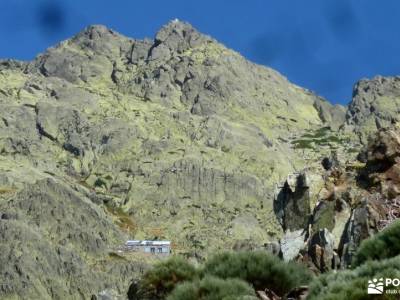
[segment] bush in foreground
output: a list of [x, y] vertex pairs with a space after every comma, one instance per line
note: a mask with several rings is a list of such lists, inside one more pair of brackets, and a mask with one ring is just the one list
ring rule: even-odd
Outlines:
[[186, 260], [184, 258], [176, 256], [155, 265], [153, 268], [146, 272], [139, 284], [138, 293], [133, 299], [165, 299], [168, 294], [174, 289], [176, 285], [182, 282], [196, 279], [198, 275], [195, 267]]
[[168, 300], [243, 300], [256, 300], [254, 289], [247, 283], [239, 279], [226, 279], [226, 280], [210, 276], [207, 276], [202, 279], [191, 282], [186, 282], [181, 284], [176, 287], [167, 299]]
[[388, 227], [381, 232], [372, 237], [368, 239], [363, 241], [357, 251], [352, 263], [352, 267], [358, 266], [370, 260], [380, 260], [394, 257], [400, 254], [400, 221], [396, 221]]
[[[372, 280], [374, 278], [400, 278], [400, 257], [395, 257], [395, 258], [379, 261], [370, 261], [352, 270], [345, 270], [337, 272], [333, 272], [320, 276], [310, 284], [310, 293], [307, 300], [339, 300], [348, 299], [355, 300], [380, 299], [385, 300], [398, 299], [398, 295], [385, 294], [377, 296], [367, 294], [368, 280]], [[393, 287], [391, 289], [397, 289], [399, 288]]]
[[263, 290], [267, 288], [273, 291], [278, 295], [283, 295], [298, 286], [307, 284], [312, 278], [310, 271], [301, 265], [293, 263], [285, 263], [277, 257], [263, 251], [255, 252], [229, 252], [215, 255], [206, 262], [202, 272], [205, 275], [210, 275], [224, 279], [233, 278], [241, 279], [252, 285], [257, 290]]

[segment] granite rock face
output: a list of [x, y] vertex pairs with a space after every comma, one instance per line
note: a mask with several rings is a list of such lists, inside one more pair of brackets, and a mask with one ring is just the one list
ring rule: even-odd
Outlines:
[[396, 125], [394, 128], [386, 129], [382, 129], [378, 132], [373, 137], [367, 148], [367, 152], [366, 167], [360, 178], [360, 182], [363, 184], [368, 184], [377, 187], [378, 191], [385, 197], [391, 199], [395, 198], [400, 195], [400, 137], [398, 128]]
[[366, 144], [370, 135], [375, 133], [378, 129], [388, 127], [393, 123], [398, 121], [398, 116], [400, 112], [400, 77], [386, 77], [378, 76], [369, 80], [367, 79], [360, 80], [353, 88], [353, 98], [347, 109], [345, 127], [350, 131], [354, 131], [362, 142]]
[[[307, 223], [296, 222], [296, 231], [291, 232], [294, 228], [283, 228], [286, 232], [284, 237], [281, 241], [281, 256], [285, 259], [301, 261], [306, 264], [317, 273], [324, 272], [337, 268], [346, 268], [350, 266], [354, 255], [362, 241], [372, 236], [400, 217], [398, 183], [398, 170], [400, 161], [398, 157], [400, 153], [399, 142], [399, 128], [396, 124], [390, 128], [382, 128], [372, 136], [364, 152], [366, 156], [364, 163], [355, 161], [342, 164], [332, 164], [329, 169], [324, 167], [324, 184], [318, 196], [318, 200]], [[296, 213], [300, 216], [298, 205], [286, 205], [284, 209], [277, 210], [277, 214], [282, 220], [297, 221]], [[291, 181], [287, 180], [285, 186], [281, 189], [281, 193], [287, 191]], [[312, 188], [311, 184], [301, 184], [302, 187], [307, 186], [308, 191]], [[292, 198], [283, 203], [295, 202]], [[299, 184], [294, 185], [297, 189]], [[305, 203], [311, 204], [309, 200]], [[286, 222], [282, 222], [283, 227]]]
[[0, 60], [0, 224], [5, 243], [1, 243], [0, 261], [8, 266], [0, 271], [0, 282], [11, 283], [0, 296], [30, 298], [73, 298], [121, 294], [144, 266], [133, 259], [122, 260], [113, 254], [113, 250], [128, 238], [172, 240], [175, 253], [198, 258], [220, 249], [230, 249], [241, 244], [250, 244], [257, 248], [280, 237], [283, 232], [273, 210], [275, 186], [281, 179], [307, 163], [290, 141], [298, 136], [325, 126], [336, 128], [344, 114], [342, 107], [335, 107], [308, 91], [294, 85], [274, 70], [254, 64], [184, 22], [173, 21], [161, 28], [154, 39], [134, 40], [103, 26], [90, 26], [72, 38], [62, 42], [29, 62]]
[[311, 209], [312, 205], [310, 199], [310, 191], [306, 173], [295, 173], [286, 180], [274, 203], [276, 213], [280, 218], [283, 230], [296, 231], [294, 230], [304, 229], [308, 223], [311, 215]]
[[280, 254], [283, 260], [286, 261], [290, 261], [295, 260], [298, 256], [301, 250], [302, 250], [307, 247], [306, 246], [306, 239], [304, 230], [298, 230], [291, 232], [289, 231], [285, 233], [285, 234], [280, 241], [280, 247], [281, 251]]
[[334, 259], [335, 255], [334, 248], [334, 236], [325, 228], [320, 230], [313, 235], [310, 239], [308, 243], [308, 255], [312, 260], [313, 264], [317, 267], [319, 271], [323, 272], [331, 270], [334, 266]]
[[341, 254], [341, 264], [343, 268], [351, 265], [352, 258], [358, 247], [364, 239], [366, 239], [377, 233], [380, 229], [379, 222], [387, 217], [385, 215], [384, 200], [378, 195], [370, 195], [355, 207], [344, 231], [341, 240], [340, 250]]
[[92, 295], [107, 288], [111, 288], [115, 294], [124, 294], [134, 274], [139, 272], [143, 265], [135, 262], [114, 260], [109, 255], [112, 245], [116, 245], [126, 237], [118, 226], [114, 224], [112, 218], [106, 215], [104, 211], [85, 196], [62, 183], [49, 178], [37, 182], [33, 185], [29, 185], [12, 196], [9, 201], [0, 203], [0, 234], [2, 242], [0, 246], [1, 253], [0, 258], [1, 267], [0, 276], [2, 283], [1, 295], [3, 299], [18, 297], [22, 299], [65, 299], [88, 298]]
[[[337, 151], [340, 162], [354, 157], [359, 143], [352, 131], [364, 142], [364, 137], [377, 128], [393, 121], [390, 115], [397, 100], [397, 78], [381, 78], [358, 84], [349, 108], [333, 105], [309, 91], [296, 86], [274, 70], [254, 64], [183, 21], [172, 21], [159, 30], [154, 39], [134, 40], [100, 25], [90, 26], [74, 37], [59, 44], [29, 62], [0, 60], [0, 224], [2, 237], [0, 262], [7, 266], [0, 270], [0, 282], [6, 282], [6, 288], [0, 290], [0, 298], [61, 298], [118, 297], [126, 292], [130, 283], [146, 266], [148, 262], [114, 255], [113, 249], [129, 238], [172, 240], [174, 252], [192, 258], [202, 258], [217, 250], [250, 246], [255, 249], [274, 242], [273, 252], [282, 251], [276, 243], [286, 231], [300, 231], [303, 245], [309, 234], [307, 226], [340, 232], [343, 221], [354, 208], [349, 204], [342, 215], [339, 228], [337, 206], [321, 206], [319, 215], [312, 219], [312, 209], [319, 199], [329, 199], [340, 180], [325, 181], [323, 177], [337, 169], [337, 162], [325, 170], [320, 161]], [[276, 188], [290, 175], [305, 169], [306, 173], [284, 183], [284, 188]], [[346, 196], [336, 188], [333, 194], [347, 203]], [[371, 119], [379, 121], [381, 125], [369, 127]]]

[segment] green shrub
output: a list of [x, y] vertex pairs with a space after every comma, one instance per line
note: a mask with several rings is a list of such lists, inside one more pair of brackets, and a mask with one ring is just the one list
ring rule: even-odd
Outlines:
[[97, 187], [101, 188], [102, 187], [107, 188], [107, 184], [103, 179], [99, 178], [98, 177], [94, 183], [94, 186]]
[[315, 131], [314, 138], [321, 138], [325, 136], [331, 131], [330, 127], [322, 127]]
[[157, 264], [151, 269], [145, 273], [139, 284], [139, 290], [137, 299], [163, 299], [174, 289], [176, 285], [185, 281], [188, 281], [196, 279], [198, 274], [196, 268], [186, 260], [184, 258], [176, 256]]
[[[310, 284], [310, 293], [307, 300], [339, 300], [348, 299], [355, 300], [380, 299], [385, 300], [394, 299], [398, 299], [398, 295], [383, 294], [376, 297], [376, 295], [367, 295], [368, 280], [375, 278], [400, 278], [400, 260], [399, 256], [394, 258], [380, 261], [369, 261], [357, 268], [352, 270], [346, 270], [337, 272], [333, 272], [320, 276]], [[396, 287], [392, 287], [392, 289], [397, 289]]]
[[313, 140], [301, 139], [297, 140], [292, 141], [293, 146], [294, 144], [295, 149], [314, 149], [313, 142]]
[[353, 260], [352, 265], [354, 266], [358, 266], [369, 260], [381, 260], [386, 258], [390, 258], [396, 256], [400, 254], [400, 221], [396, 221], [384, 230], [371, 238], [363, 241], [357, 251]]
[[255, 252], [232, 252], [222, 253], [214, 256], [207, 261], [202, 271], [203, 274], [210, 275], [224, 279], [231, 278], [239, 278], [253, 285], [256, 290], [263, 290], [266, 288], [273, 290], [277, 295], [283, 295], [295, 287], [308, 283], [312, 278], [311, 274], [304, 266], [293, 263], [286, 263], [275, 256], [263, 251], [257, 251]]
[[255, 293], [252, 287], [245, 282], [239, 279], [226, 279], [226, 280], [210, 276], [207, 276], [202, 279], [191, 282], [186, 282], [181, 284], [176, 287], [167, 299], [168, 300], [245, 300], [243, 299], [252, 300], [256, 300]]

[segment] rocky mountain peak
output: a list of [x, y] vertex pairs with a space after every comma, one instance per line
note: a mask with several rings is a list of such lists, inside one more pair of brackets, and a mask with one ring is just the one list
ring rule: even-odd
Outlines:
[[91, 40], [95, 40], [101, 38], [105, 36], [114, 35], [112, 36], [120, 35], [114, 31], [103, 25], [93, 24], [94, 25], [90, 25], [87, 27], [82, 31], [75, 36], [78, 37], [83, 37]]
[[207, 41], [211, 41], [210, 38], [202, 34], [191, 26], [189, 23], [177, 20], [173, 20], [168, 23], [159, 30], [155, 37], [154, 44], [150, 51], [149, 60], [161, 60], [159, 59], [167, 60], [175, 54], [181, 54], [188, 49], [196, 47]]
[[155, 40], [156, 45], [161, 44], [167, 45], [169, 49], [178, 51], [179, 52], [183, 51], [191, 47], [194, 47], [205, 41], [210, 39], [192, 27], [192, 25], [186, 22], [180, 21], [176, 19], [171, 21], [161, 28], [156, 35]]
[[[75, 43], [83, 48], [89, 49], [97, 53], [102, 54], [109, 52], [111, 48], [114, 48], [114, 46], [121, 46], [125, 44], [129, 45], [131, 44], [131, 40], [124, 36], [102, 25], [90, 25], [70, 40], [71, 43]], [[111, 52], [107, 54], [112, 54]]]
[[369, 136], [379, 129], [387, 127], [397, 120], [400, 112], [400, 77], [387, 77], [377, 76], [371, 79], [362, 79], [355, 84], [353, 90], [353, 97], [351, 103], [349, 104], [346, 116], [346, 127], [349, 131], [353, 131], [357, 133], [361, 141], [366, 145]]

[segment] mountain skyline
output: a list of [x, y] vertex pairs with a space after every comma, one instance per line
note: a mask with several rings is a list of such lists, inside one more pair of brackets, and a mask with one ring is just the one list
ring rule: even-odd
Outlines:
[[123, 5], [112, 5], [106, 1], [49, 1], [45, 0], [35, 1], [17, 0], [19, 1], [2, 1], [0, 13], [0, 34], [3, 38], [0, 44], [0, 57], [30, 60], [37, 54], [72, 35], [90, 24], [102, 24], [126, 35], [141, 38], [148, 37], [152, 38], [157, 30], [162, 25], [175, 18], [189, 22], [201, 31], [207, 33], [252, 61], [276, 69], [292, 82], [314, 91], [333, 103], [348, 104], [351, 99], [353, 84], [363, 78], [371, 78], [376, 75], [389, 76], [399, 74], [400, 66], [396, 59], [400, 48], [400, 42], [393, 38], [396, 34], [396, 25], [400, 4], [395, 1], [385, 1], [384, 5], [371, 2], [367, 3], [356, 0], [350, 1], [311, 1], [310, 5], [305, 6], [300, 3], [261, 1], [252, 1], [251, 5], [235, 1], [229, 3], [205, 1], [200, 4], [187, 3], [183, 1], [157, 2], [150, 7], [145, 4], [123, 1]]

